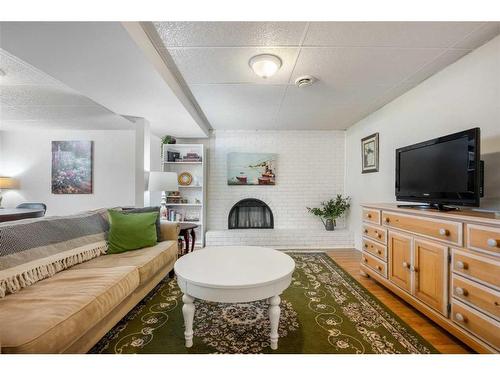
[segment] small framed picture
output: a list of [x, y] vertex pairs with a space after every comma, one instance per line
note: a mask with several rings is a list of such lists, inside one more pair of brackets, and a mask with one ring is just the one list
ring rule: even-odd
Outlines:
[[362, 163], [362, 173], [367, 173], [378, 172], [379, 168], [379, 133], [375, 133], [362, 139], [361, 141]]

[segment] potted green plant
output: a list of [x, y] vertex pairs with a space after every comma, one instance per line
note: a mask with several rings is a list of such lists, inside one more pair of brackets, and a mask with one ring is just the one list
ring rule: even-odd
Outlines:
[[176, 138], [172, 136], [168, 135], [166, 135], [161, 138], [161, 155], [163, 158], [163, 145], [168, 144], [176, 144]]
[[161, 138], [162, 144], [175, 144], [176, 142], [176, 138], [172, 136], [168, 135], [166, 135]]
[[326, 230], [331, 231], [335, 229], [336, 223], [336, 219], [346, 213], [350, 207], [350, 196], [344, 197], [338, 193], [335, 199], [331, 199], [327, 201], [321, 202], [321, 208], [312, 208], [306, 207], [310, 213], [321, 218]]

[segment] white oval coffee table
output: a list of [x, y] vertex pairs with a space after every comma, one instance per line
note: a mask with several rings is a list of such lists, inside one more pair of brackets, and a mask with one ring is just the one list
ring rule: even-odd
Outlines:
[[182, 308], [185, 326], [185, 347], [191, 347], [193, 343], [194, 298], [221, 303], [242, 303], [267, 299], [269, 306], [269, 315], [271, 330], [270, 337], [271, 349], [278, 349], [278, 329], [280, 313], [280, 294], [290, 285], [295, 264], [290, 256], [282, 252], [269, 248], [249, 246], [222, 246], [220, 247], [209, 247], [187, 254], [177, 260], [174, 267], [179, 287], [184, 294], [182, 299], [184, 304]]

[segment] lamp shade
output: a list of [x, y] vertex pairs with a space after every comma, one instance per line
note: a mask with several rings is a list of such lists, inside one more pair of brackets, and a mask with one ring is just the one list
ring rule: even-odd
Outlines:
[[177, 173], [173, 172], [161, 172], [153, 171], [149, 175], [148, 191], [178, 191], [178, 186]]
[[0, 177], [0, 189], [19, 189], [19, 182], [18, 180], [11, 177]]

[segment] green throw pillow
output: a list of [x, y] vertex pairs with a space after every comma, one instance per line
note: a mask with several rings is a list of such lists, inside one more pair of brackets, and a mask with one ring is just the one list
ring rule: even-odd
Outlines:
[[120, 253], [131, 250], [134, 250], [146, 247], [153, 246], [157, 243], [156, 222], [158, 216], [158, 212], [136, 213], [123, 213], [119, 211], [112, 210], [108, 210], [110, 226], [108, 237], [108, 254]]

